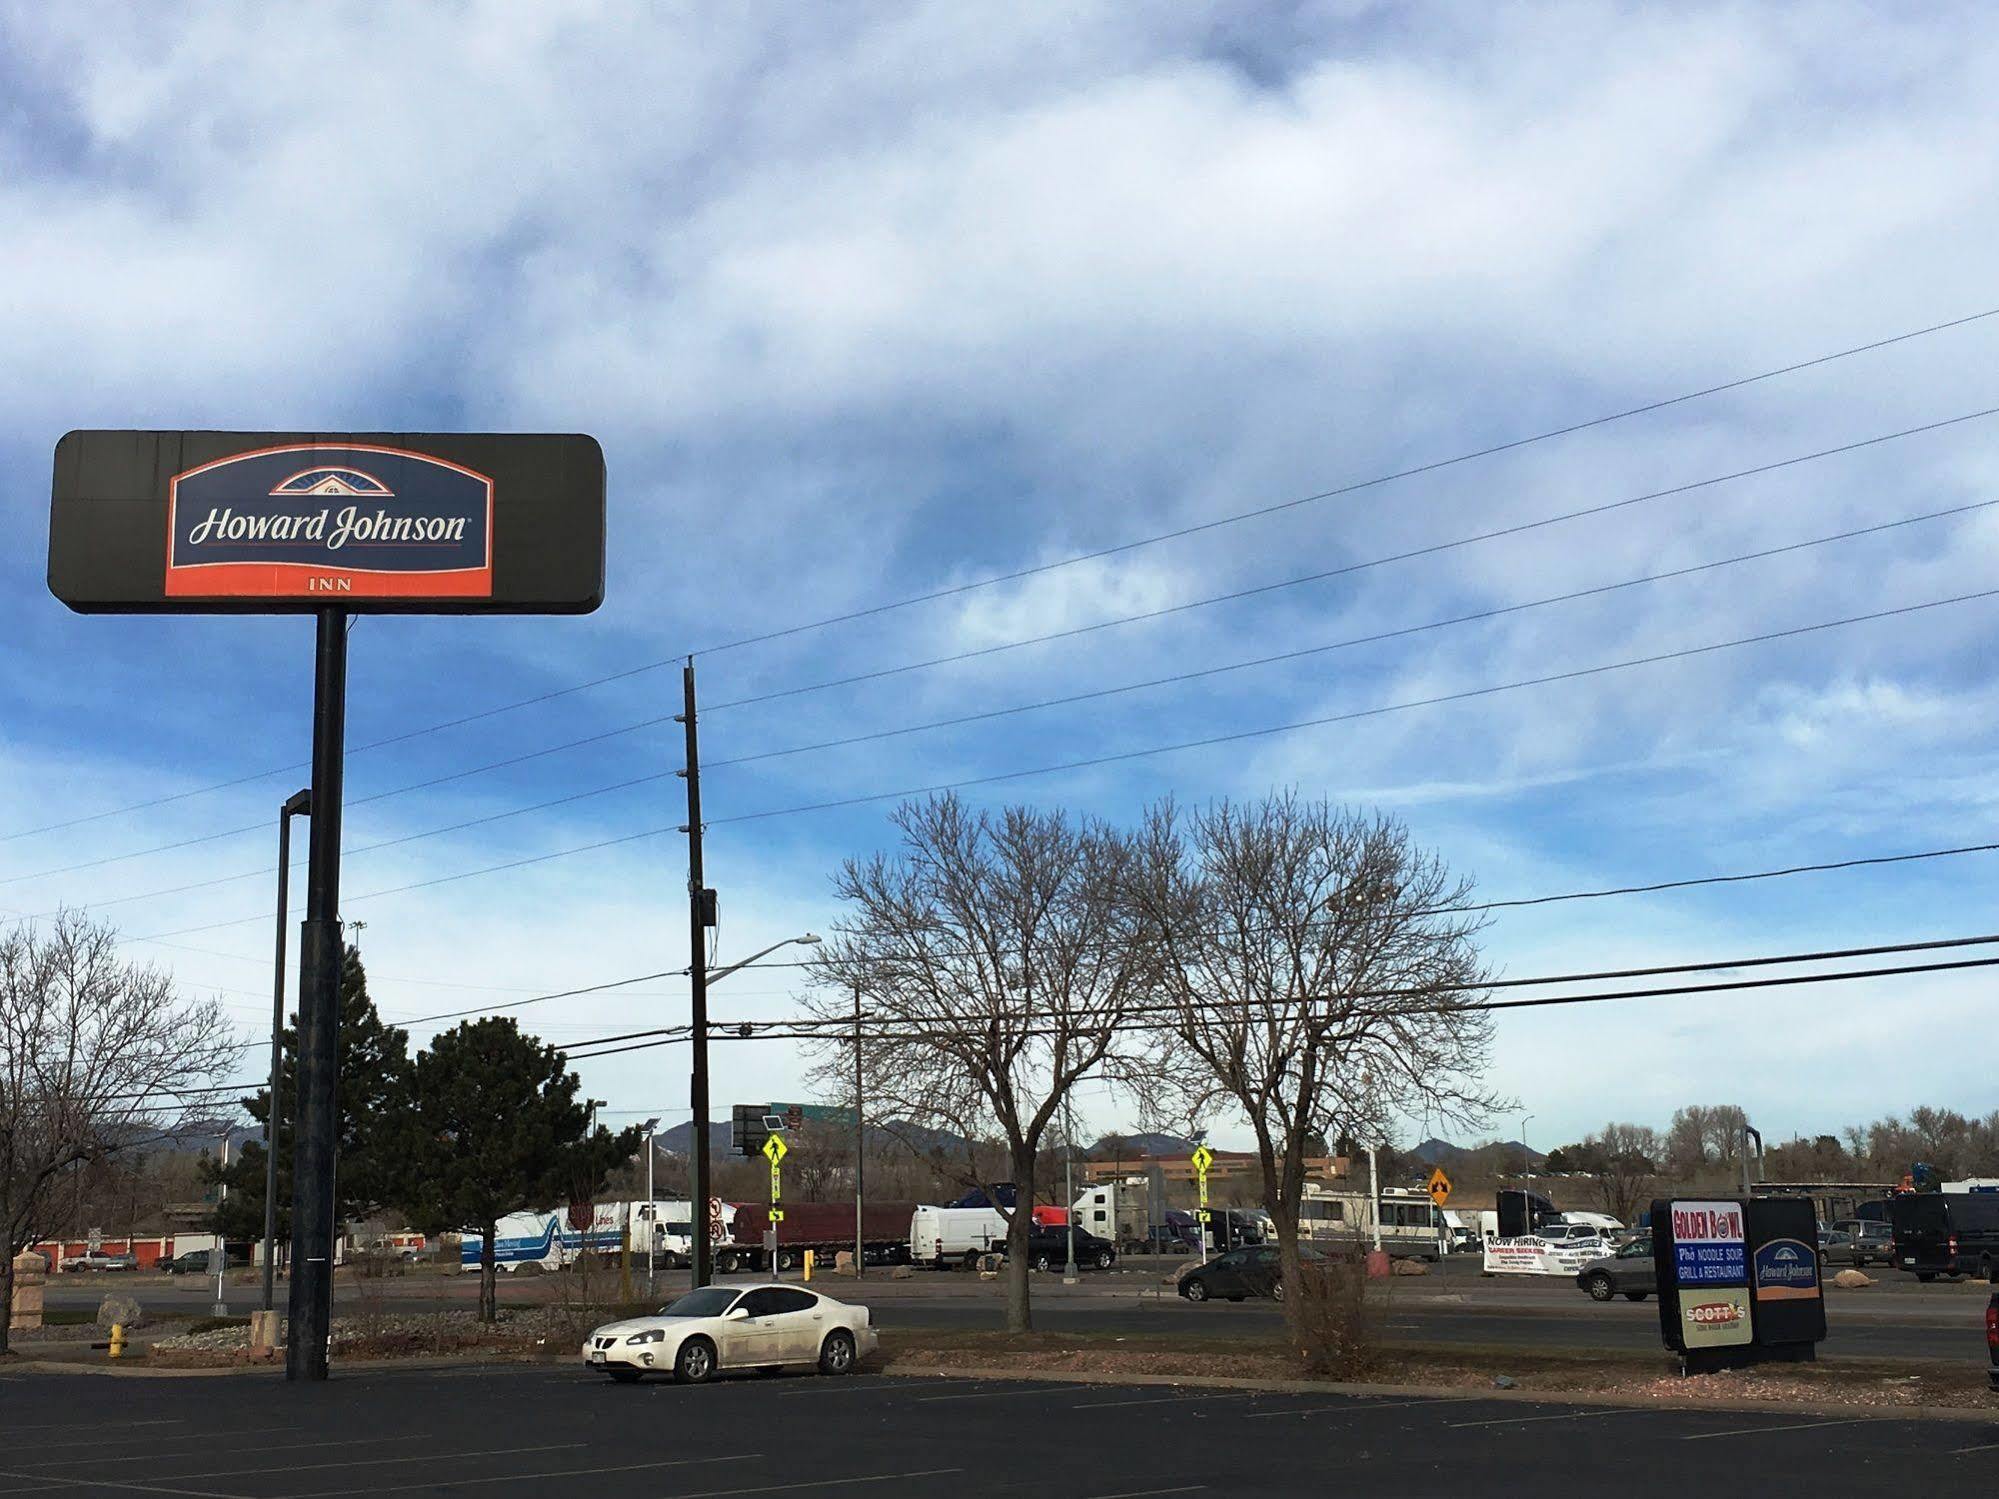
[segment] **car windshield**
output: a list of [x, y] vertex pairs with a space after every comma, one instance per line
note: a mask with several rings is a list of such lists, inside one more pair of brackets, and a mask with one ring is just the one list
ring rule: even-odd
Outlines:
[[733, 1304], [739, 1294], [735, 1290], [723, 1287], [707, 1287], [691, 1291], [664, 1308], [658, 1315], [673, 1317], [706, 1317], [719, 1316]]

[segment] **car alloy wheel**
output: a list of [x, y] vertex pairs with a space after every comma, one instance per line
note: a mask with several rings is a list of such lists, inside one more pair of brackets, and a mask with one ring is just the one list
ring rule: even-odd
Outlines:
[[1204, 1282], [1197, 1279], [1193, 1279], [1184, 1283], [1181, 1289], [1182, 1296], [1191, 1302], [1199, 1303], [1208, 1299], [1208, 1290]]
[[851, 1334], [843, 1329], [835, 1329], [825, 1340], [820, 1353], [818, 1364], [819, 1372], [826, 1375], [843, 1375], [851, 1372], [855, 1362], [855, 1345]]
[[676, 1380], [681, 1383], [696, 1384], [707, 1382], [713, 1376], [715, 1369], [715, 1350], [705, 1338], [694, 1337], [683, 1343], [676, 1357], [674, 1371]]
[[1587, 1288], [1588, 1293], [1591, 1299], [1598, 1302], [1607, 1302], [1615, 1298], [1615, 1288], [1609, 1276], [1600, 1272], [1590, 1276]]

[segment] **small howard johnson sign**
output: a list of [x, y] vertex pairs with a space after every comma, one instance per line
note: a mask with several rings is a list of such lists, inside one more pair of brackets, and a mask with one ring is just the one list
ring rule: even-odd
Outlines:
[[168, 597], [278, 597], [293, 596], [491, 598], [494, 481], [484, 473], [425, 454], [387, 446], [282, 446], [219, 459], [173, 476], [169, 486], [169, 542], [163, 589]]

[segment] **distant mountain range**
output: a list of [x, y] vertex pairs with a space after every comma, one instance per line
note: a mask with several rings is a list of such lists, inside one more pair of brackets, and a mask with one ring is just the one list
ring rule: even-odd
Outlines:
[[1532, 1168], [1538, 1168], [1545, 1159], [1544, 1155], [1517, 1141], [1490, 1142], [1472, 1147], [1460, 1146], [1432, 1137], [1402, 1153], [1407, 1156], [1450, 1170], [1467, 1166], [1493, 1169], [1508, 1158], [1519, 1158]]
[[[898, 1123], [892, 1127], [870, 1125], [866, 1127], [867, 1143], [872, 1150], [906, 1142], [922, 1150], [942, 1148], [948, 1150], [961, 1149], [965, 1143], [962, 1137], [951, 1132]], [[667, 1153], [682, 1156], [690, 1155], [696, 1137], [692, 1121], [685, 1121], [660, 1132], [656, 1137], [657, 1147]], [[710, 1153], [715, 1156], [728, 1155], [733, 1149], [733, 1123], [727, 1118], [710, 1122]]]
[[1177, 1156], [1191, 1153], [1195, 1142], [1169, 1134], [1150, 1132], [1139, 1132], [1127, 1134], [1107, 1134], [1086, 1149], [1085, 1156], [1092, 1160], [1134, 1159], [1141, 1156]]

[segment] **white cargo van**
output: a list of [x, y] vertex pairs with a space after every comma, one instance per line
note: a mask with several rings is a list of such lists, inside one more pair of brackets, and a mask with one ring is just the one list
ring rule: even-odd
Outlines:
[[1006, 1217], [997, 1209], [989, 1207], [954, 1208], [923, 1205], [916, 1208], [912, 1214], [909, 1247], [912, 1264], [946, 1266], [975, 1260], [981, 1253], [1004, 1251], [1008, 1229]]

